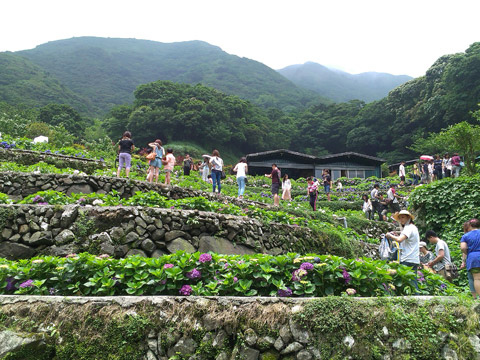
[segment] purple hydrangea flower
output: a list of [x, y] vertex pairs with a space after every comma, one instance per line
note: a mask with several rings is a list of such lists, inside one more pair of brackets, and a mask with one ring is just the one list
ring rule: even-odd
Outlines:
[[345, 268], [343, 268], [343, 278], [346, 284], [347, 284], [351, 281], [351, 277], [349, 273], [347, 272]]
[[237, 283], [238, 282], [238, 278], [236, 277], [234, 277], [233, 280], [234, 283]]
[[164, 269], [171, 268], [175, 267], [173, 266], [175, 265], [169, 263], [164, 265]]
[[182, 295], [187, 296], [191, 295], [192, 291], [193, 291], [191, 287], [192, 286], [187, 285], [183, 285], [181, 289], [179, 290], [179, 294]]
[[440, 290], [445, 290], [447, 287], [448, 286], [444, 283], [443, 282], [440, 286]]
[[202, 278], [201, 277], [201, 272], [195, 268], [189, 272], [186, 273], [187, 278], [192, 279]]
[[305, 262], [300, 265], [300, 269], [307, 270], [312, 270], [314, 267], [314, 265], [308, 262]]
[[22, 288], [32, 287], [34, 286], [33, 284], [33, 280], [31, 279], [28, 280], [20, 284], [19, 287]]
[[199, 258], [199, 262], [202, 263], [208, 262], [212, 261], [212, 257], [211, 254], [205, 253], [203, 254], [201, 254]]
[[307, 271], [303, 269], [298, 269], [292, 272], [292, 278], [291, 280], [295, 282], [298, 281], [300, 281], [306, 274], [307, 276]]
[[281, 297], [288, 297], [292, 296], [293, 293], [291, 289], [287, 287], [286, 288], [285, 290], [279, 289], [277, 293], [278, 296]]
[[9, 277], [7, 278], [6, 279], [7, 283], [6, 287], [6, 291], [11, 291], [16, 290], [16, 286], [15, 285], [16, 281], [13, 277]]
[[56, 291], [56, 289], [54, 288], [50, 288], [49, 291], [50, 295], [55, 295]]

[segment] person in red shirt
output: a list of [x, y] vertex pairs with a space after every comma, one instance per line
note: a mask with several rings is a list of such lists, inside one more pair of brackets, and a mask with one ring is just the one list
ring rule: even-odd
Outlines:
[[271, 190], [272, 194], [274, 197], [274, 206], [279, 206], [279, 194], [278, 196], [279, 191], [281, 174], [276, 164], [272, 164], [272, 172], [269, 174], [265, 174], [265, 176], [271, 178], [272, 180]]
[[316, 211], [316, 206], [318, 194], [318, 187], [316, 182], [314, 182], [313, 178], [310, 177], [306, 180], [308, 181], [308, 185], [307, 190], [310, 200], [310, 206], [312, 207], [313, 211]]

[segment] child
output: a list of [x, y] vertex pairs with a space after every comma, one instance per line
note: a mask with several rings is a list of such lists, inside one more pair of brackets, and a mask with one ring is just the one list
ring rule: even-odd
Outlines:
[[171, 174], [173, 171], [175, 163], [175, 158], [173, 154], [173, 149], [169, 148], [168, 150], [167, 148], [167, 153], [166, 157], [162, 162], [165, 166], [165, 174], [166, 172], [165, 179], [165, 185], [170, 185], [171, 178]]
[[211, 176], [210, 173], [207, 177], [207, 181], [209, 184], [213, 184], [213, 181]]
[[317, 189], [318, 191], [318, 185], [313, 180], [310, 176], [307, 180], [308, 182], [308, 184], [307, 191], [310, 198], [310, 206], [312, 207], [313, 211], [316, 211], [317, 193], [318, 195]]
[[291, 182], [288, 177], [288, 173], [283, 176], [282, 187], [283, 190], [282, 195], [282, 199], [287, 201], [291, 201]]

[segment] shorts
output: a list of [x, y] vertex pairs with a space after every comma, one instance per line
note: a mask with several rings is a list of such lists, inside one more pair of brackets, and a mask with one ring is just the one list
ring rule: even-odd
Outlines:
[[467, 271], [468, 280], [470, 292], [475, 293], [476, 291], [474, 285], [474, 281], [472, 273], [469, 271]]
[[149, 165], [156, 168], [161, 168], [162, 166], [161, 158], [158, 157], [153, 160], [150, 160]]
[[403, 183], [405, 180], [405, 176], [400, 176], [400, 179]]
[[279, 191], [280, 184], [278, 183], [272, 183], [271, 188], [272, 195], [278, 195]]
[[328, 193], [326, 194], [330, 193], [330, 185], [324, 185], [324, 189], [325, 193]]
[[480, 273], [480, 267], [471, 267], [469, 271], [473, 274], [478, 273]]

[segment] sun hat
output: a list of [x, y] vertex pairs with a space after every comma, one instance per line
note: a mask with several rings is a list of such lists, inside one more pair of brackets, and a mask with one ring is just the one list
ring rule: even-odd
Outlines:
[[413, 221], [415, 217], [409, 211], [405, 210], [401, 210], [401, 211], [394, 214], [393, 217], [396, 221], [399, 221], [399, 216], [402, 215], [406, 215], [410, 217]]
[[421, 241], [420, 243], [419, 241], [419, 248], [424, 247], [426, 248], [427, 246], [425, 242]]

